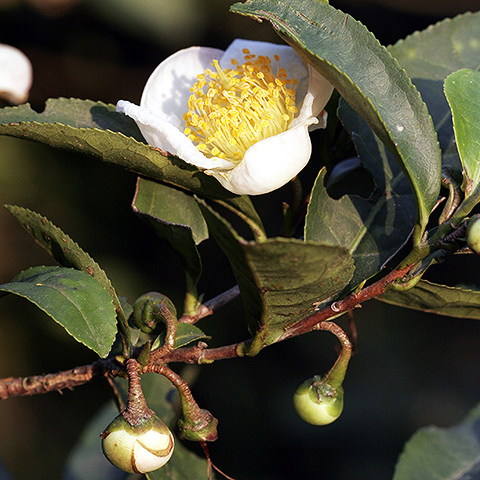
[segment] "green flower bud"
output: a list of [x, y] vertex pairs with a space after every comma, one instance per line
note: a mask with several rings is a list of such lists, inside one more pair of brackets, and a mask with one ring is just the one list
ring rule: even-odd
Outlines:
[[190, 417], [185, 415], [178, 420], [179, 434], [180, 438], [185, 440], [202, 442], [209, 441], [214, 441], [218, 438], [217, 429], [218, 420], [207, 410], [203, 409], [198, 412], [195, 420]]
[[477, 215], [472, 216], [468, 222], [466, 234], [466, 239], [468, 247], [472, 250], [475, 254], [480, 255], [480, 214], [475, 214]]
[[172, 301], [164, 295], [157, 292], [150, 292], [139, 297], [134, 304], [133, 309], [133, 322], [135, 326], [145, 333], [150, 334], [156, 330], [158, 322], [166, 323], [166, 317], [168, 316], [176, 319], [177, 314], [176, 309]]
[[298, 387], [294, 395], [293, 402], [295, 410], [299, 417], [309, 424], [316, 425], [326, 425], [331, 423], [339, 417], [343, 409], [343, 404], [344, 392], [341, 386], [335, 388], [326, 382], [319, 376], [316, 376], [306, 381]]
[[101, 435], [103, 453], [112, 464], [120, 469], [130, 473], [147, 473], [158, 469], [165, 465], [173, 454], [174, 446], [174, 437], [164, 422], [155, 415], [143, 421], [137, 425], [131, 425], [121, 413], [113, 420]]

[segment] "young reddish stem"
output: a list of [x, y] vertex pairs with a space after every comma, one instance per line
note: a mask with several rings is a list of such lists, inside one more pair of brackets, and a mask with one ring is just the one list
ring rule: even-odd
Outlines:
[[138, 425], [146, 419], [150, 418], [155, 414], [152, 410], [148, 408], [141, 386], [141, 379], [139, 371], [140, 365], [135, 359], [130, 359], [126, 361], [126, 368], [129, 380], [128, 389], [128, 395], [127, 408], [122, 412], [122, 416], [127, 420], [130, 425]]
[[[0, 380], [0, 400], [15, 396], [33, 395], [55, 391], [60, 391], [66, 388], [70, 389], [89, 382], [94, 378], [105, 377], [115, 377], [124, 374], [125, 369], [113, 359], [102, 359], [92, 364], [53, 374], [33, 376], [29, 377], [7, 378]], [[407, 274], [411, 267], [411, 264], [403, 269], [392, 271], [380, 280], [356, 293], [352, 293], [344, 299], [334, 303], [296, 323], [286, 330], [278, 341], [282, 341], [308, 332], [317, 329], [328, 329], [323, 326], [330, 323], [327, 320], [337, 315], [348, 312], [360, 304], [385, 292], [391, 283]], [[180, 362], [185, 363], [209, 363], [218, 360], [243, 356], [245, 341], [240, 343], [214, 348], [208, 348], [202, 343], [194, 346], [177, 349], [167, 352], [161, 359], [162, 363]], [[209, 314], [214, 312], [209, 307]]]

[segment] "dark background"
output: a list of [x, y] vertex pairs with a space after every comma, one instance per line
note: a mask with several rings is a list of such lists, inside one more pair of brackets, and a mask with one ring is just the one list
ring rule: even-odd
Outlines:
[[[480, 323], [405, 311], [373, 301], [354, 313], [359, 335], [359, 352], [351, 362], [345, 384], [345, 412], [335, 424], [321, 428], [309, 426], [296, 418], [290, 403], [295, 388], [312, 375], [325, 373], [335, 359], [335, 338], [320, 331], [270, 347], [255, 358], [224, 361], [203, 367], [193, 390], [198, 401], [219, 419], [219, 440], [210, 447], [214, 462], [237, 480], [308, 478], [336, 480], [389, 479], [404, 443], [418, 428], [431, 424], [447, 427], [461, 420], [480, 399]], [[0, 41], [21, 48], [33, 62], [34, 80], [30, 98], [33, 108], [41, 112], [48, 97], [76, 97], [113, 103], [122, 98], [138, 103], [146, 78], [162, 59], [179, 49], [195, 44], [225, 48], [235, 37], [280, 42], [269, 25], [228, 13], [229, 0], [71, 1], [36, 1], [26, 2], [0, 2]], [[183, 276], [173, 253], [129, 209], [135, 186], [135, 176], [91, 159], [20, 140], [0, 137], [0, 202], [28, 207], [45, 215], [77, 241], [106, 270], [120, 294], [132, 301], [145, 291], [158, 290], [181, 302]], [[84, 425], [109, 397], [109, 389], [102, 380], [70, 391], [0, 402], [0, 459], [16, 479], [60, 479], [63, 466]], [[68, 336], [65, 331], [20, 297], [1, 298], [0, 325], [0, 377], [21, 376], [59, 371], [94, 361], [95, 355]], [[364, 23], [386, 45], [449, 15], [480, 8], [480, 2], [412, 3], [390, 0], [386, 5], [334, 0], [332, 4]], [[0, 211], [0, 284], [8, 281], [20, 271], [31, 266], [53, 263], [6, 212]], [[204, 273], [199, 289], [208, 299], [235, 284], [229, 266], [213, 240], [199, 246], [204, 259]], [[239, 300], [199, 325], [209, 334], [216, 332], [212, 345], [242, 341], [247, 334]], [[455, 258], [431, 270], [431, 276], [450, 284], [460, 281], [478, 286], [478, 258]], [[279, 193], [254, 199], [259, 211], [267, 214], [270, 235], [277, 234], [280, 212]]]

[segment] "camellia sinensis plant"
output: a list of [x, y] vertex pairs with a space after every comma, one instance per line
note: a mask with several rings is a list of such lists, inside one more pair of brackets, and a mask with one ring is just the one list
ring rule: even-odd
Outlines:
[[[185, 275], [185, 290], [176, 304], [161, 292], [147, 292], [131, 303], [118, 293], [104, 270], [70, 236], [44, 216], [21, 206], [5, 205], [6, 209], [59, 265], [31, 267], [0, 287], [1, 296], [14, 293], [31, 301], [100, 357], [95, 363], [52, 375], [0, 380], [0, 398], [39, 394], [74, 387], [107, 376], [121, 411], [97, 432], [105, 456], [116, 468], [153, 479], [169, 478], [200, 479], [214, 475], [206, 443], [217, 439], [217, 420], [210, 412], [198, 406], [185, 379], [170, 364], [208, 364], [222, 360], [260, 355], [265, 348], [318, 329], [335, 335], [339, 342], [337, 362], [293, 390], [293, 410], [309, 424], [320, 426], [333, 423], [348, 406], [348, 390], [343, 384], [356, 336], [340, 327], [336, 320], [372, 298], [400, 306], [460, 317], [480, 319], [479, 293], [463, 287], [448, 287], [421, 279], [429, 267], [456, 253], [479, 254], [480, 226], [475, 210], [480, 200], [480, 72], [480, 14], [466, 14], [441, 23], [385, 49], [361, 23], [322, 0], [248, 0], [232, 5], [231, 12], [270, 24], [279, 36], [279, 44], [237, 39], [228, 48], [190, 47], [163, 59], [146, 84], [139, 106], [130, 99], [120, 99], [116, 105], [77, 99], [50, 99], [41, 114], [26, 104], [0, 109], [0, 134], [40, 142], [58, 149], [80, 152], [139, 176], [132, 209], [177, 253]], [[203, 264], [197, 245], [212, 236], [230, 263], [237, 285], [230, 285], [217, 297], [204, 301], [196, 289], [201, 275], [209, 276], [209, 263]], [[462, 449], [446, 463], [431, 461], [430, 455], [443, 456], [441, 445], [414, 460], [406, 453], [397, 466], [395, 478], [452, 478], [462, 462], [472, 465], [471, 452]], [[240, 296], [244, 306], [237, 319], [246, 319], [249, 335], [232, 344], [211, 347], [202, 327], [220, 308]], [[255, 207], [260, 196], [282, 188], [290, 200], [278, 204], [284, 219], [281, 237], [267, 231]], [[30, 79], [19, 93], [11, 68], [0, 68], [0, 86], [5, 84], [3, 96], [11, 102], [23, 102]], [[363, 171], [371, 176], [371, 190], [361, 196], [345, 187], [344, 179], [354, 180]], [[204, 461], [185, 447], [190, 442], [199, 442], [208, 458]], [[317, 176], [314, 182], [302, 176], [306, 165]], [[312, 156], [312, 130], [321, 144]], [[287, 423], [281, 427], [286, 438], [291, 437]], [[141, 389], [148, 372], [148, 392]], [[165, 383], [178, 393], [175, 401]]]

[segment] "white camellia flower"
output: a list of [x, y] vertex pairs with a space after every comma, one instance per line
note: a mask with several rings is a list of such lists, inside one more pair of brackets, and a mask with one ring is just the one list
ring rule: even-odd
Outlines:
[[27, 100], [29, 91], [32, 83], [32, 67], [29, 60], [20, 50], [8, 45], [0, 44], [0, 97], [13, 104], [19, 104], [23, 103]]
[[309, 130], [326, 127], [326, 112], [323, 110], [333, 91], [332, 85], [302, 59], [288, 46], [236, 39], [226, 51], [203, 47], [193, 47], [182, 50], [169, 57], [158, 66], [147, 82], [139, 106], [122, 100], [117, 103], [117, 110], [133, 118], [149, 144], [172, 154], [212, 175], [228, 190], [237, 194], [263, 194], [281, 187], [297, 175], [308, 163], [311, 153]]

